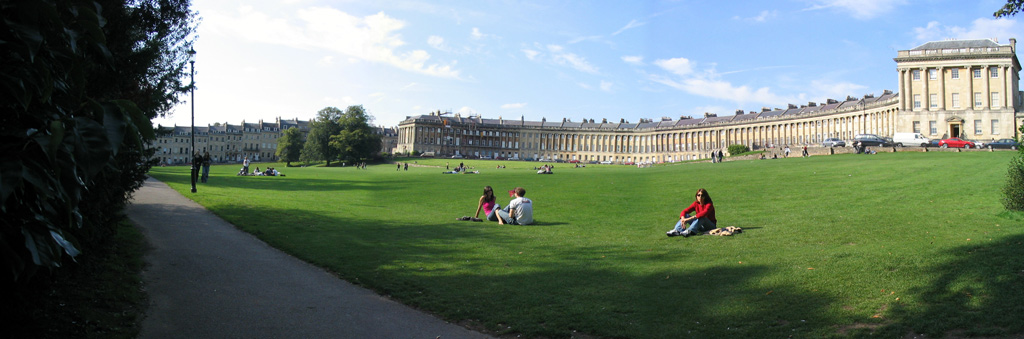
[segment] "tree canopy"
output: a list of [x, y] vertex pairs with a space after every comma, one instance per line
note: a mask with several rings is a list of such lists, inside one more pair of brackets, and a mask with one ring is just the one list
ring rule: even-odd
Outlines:
[[317, 161], [326, 161], [329, 168], [330, 162], [338, 158], [338, 151], [330, 146], [330, 139], [332, 135], [338, 134], [341, 128], [337, 120], [344, 114], [341, 110], [335, 107], [327, 107], [318, 111], [317, 117], [310, 122], [310, 130], [307, 135], [305, 143], [300, 156], [301, 160], [306, 162]]
[[375, 133], [374, 128], [370, 125], [373, 119], [365, 110], [361, 105], [356, 106], [349, 106], [339, 120], [341, 130], [338, 134], [331, 136], [330, 146], [337, 149], [338, 153], [343, 160], [351, 162], [355, 162], [372, 157], [378, 153], [381, 147], [382, 141], [380, 136]]
[[100, 246], [108, 238], [132, 192], [140, 187], [150, 166], [153, 149], [147, 144], [154, 140], [151, 119], [168, 111], [190, 87], [183, 85], [185, 63], [192, 45], [196, 22], [188, 0], [36, 0], [32, 1], [4, 1], [0, 8], [0, 59], [0, 144], [0, 233], [0, 280], [26, 282], [38, 272], [47, 272], [62, 266], [90, 247]]
[[992, 15], [997, 18], [1012, 16], [1020, 12], [1023, 7], [1024, 9], [1024, 0], [1007, 0], [1007, 3], [1000, 9]]
[[297, 127], [292, 127], [287, 129], [283, 132], [282, 137], [278, 139], [278, 146], [276, 154], [280, 159], [286, 162], [286, 166], [291, 166], [290, 163], [294, 161], [299, 161], [304, 142], [301, 131]]

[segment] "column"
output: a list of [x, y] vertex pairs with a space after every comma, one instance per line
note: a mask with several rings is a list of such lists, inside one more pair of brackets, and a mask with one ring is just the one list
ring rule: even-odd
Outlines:
[[906, 69], [900, 68], [898, 71], [898, 88], [900, 95], [900, 107], [905, 110], [905, 106], [907, 101], [906, 94], [907, 94], [905, 77]]
[[944, 71], [944, 67], [938, 67], [938, 79], [939, 83], [938, 94], [938, 110], [946, 110], [945, 101], [945, 87], [944, 80], [945, 76]]
[[968, 93], [967, 97], [969, 102], [967, 106], [969, 110], [973, 110], [975, 106], [974, 92], [974, 88], [973, 83], [974, 83], [973, 72], [973, 66], [967, 66], [966, 69], [967, 69], [968, 89]]
[[923, 88], [922, 91], [922, 110], [929, 111], [931, 103], [930, 100], [929, 85], [928, 87], [929, 80], [928, 71], [927, 67], [920, 68], [921, 72], [921, 79]]
[[991, 109], [991, 91], [990, 84], [991, 80], [990, 73], [990, 65], [986, 65], [982, 72], [982, 76], [984, 88], [982, 95], [982, 109]]

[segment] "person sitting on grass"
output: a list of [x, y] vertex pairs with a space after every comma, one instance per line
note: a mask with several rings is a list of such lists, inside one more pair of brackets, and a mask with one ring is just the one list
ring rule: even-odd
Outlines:
[[[717, 220], [715, 216], [715, 211], [711, 197], [705, 189], [701, 188], [696, 193], [694, 202], [680, 213], [680, 218], [674, 228], [666, 233], [668, 237], [679, 236], [686, 237], [699, 234], [716, 228]], [[684, 230], [682, 226], [688, 224], [688, 228]], [[691, 211], [695, 214], [690, 215]]]
[[475, 215], [471, 220], [478, 221], [482, 221], [479, 217], [480, 212], [484, 211], [486, 220], [491, 221], [497, 221], [498, 219], [496, 212], [500, 206], [494, 202], [496, 202], [496, 198], [493, 193], [493, 190], [491, 186], [485, 186], [483, 193], [479, 200], [478, 207]]
[[505, 208], [496, 211], [498, 224], [526, 225], [533, 223], [533, 214], [532, 201], [525, 197], [526, 192], [524, 188], [518, 186], [514, 191], [515, 199], [511, 200], [509, 204]]

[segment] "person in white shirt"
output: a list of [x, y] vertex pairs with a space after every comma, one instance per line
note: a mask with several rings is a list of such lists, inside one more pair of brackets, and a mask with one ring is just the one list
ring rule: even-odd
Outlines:
[[510, 203], [503, 209], [496, 211], [499, 224], [528, 225], [533, 223], [533, 212], [532, 201], [525, 197], [526, 192], [524, 188], [518, 186], [514, 191], [516, 198], [510, 201]]

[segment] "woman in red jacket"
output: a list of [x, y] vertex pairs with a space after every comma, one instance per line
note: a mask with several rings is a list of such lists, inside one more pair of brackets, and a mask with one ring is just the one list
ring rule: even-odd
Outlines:
[[[716, 228], [717, 220], [715, 216], [715, 211], [711, 197], [705, 189], [701, 188], [696, 193], [694, 202], [680, 213], [680, 219], [672, 230], [667, 232], [668, 237], [677, 236], [687, 237], [692, 235], [696, 235], [702, 232], [709, 231]], [[689, 224], [688, 228], [683, 230], [682, 225]], [[690, 215], [691, 211], [695, 214]]]

